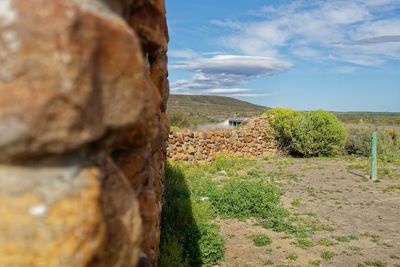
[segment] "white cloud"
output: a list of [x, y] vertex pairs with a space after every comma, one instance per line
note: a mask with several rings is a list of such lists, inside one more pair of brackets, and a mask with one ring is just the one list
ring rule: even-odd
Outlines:
[[[361, 65], [368, 65], [381, 64], [390, 59], [398, 59], [400, 55], [400, 42], [395, 41], [400, 35], [400, 14], [396, 15], [393, 11], [400, 8], [400, 0], [359, 0], [349, 1], [345, 0], [329, 1], [303, 1], [299, 0], [289, 3], [277, 4], [264, 6], [260, 10], [247, 12], [254, 18], [243, 22], [237, 20], [213, 21], [213, 25], [230, 28], [234, 33], [220, 37], [220, 42], [227, 47], [239, 53], [256, 56], [263, 55], [275, 57], [292, 55], [296, 57], [321, 59], [330, 60], [333, 53], [334, 59]], [[371, 59], [368, 63], [361, 59]]]
[[215, 74], [238, 75], [236, 76], [254, 77], [262, 75], [272, 75], [288, 69], [293, 66], [290, 62], [270, 57], [256, 56], [226, 55], [218, 55], [211, 57], [206, 57], [174, 64], [170, 67], [173, 69], [193, 71], [198, 71], [204, 73]]
[[196, 94], [227, 94], [239, 96], [239, 94], [243, 96], [246, 95], [251, 96], [249, 92], [254, 90], [243, 88], [238, 88], [237, 86], [244, 85], [250, 80], [255, 79], [259, 77], [273, 75], [290, 69], [292, 65], [290, 62], [269, 57], [246, 56], [232, 55], [217, 55], [215, 56], [198, 58], [184, 61], [170, 65], [171, 69], [194, 72], [193, 78], [177, 80], [170, 83], [171, 91], [177, 93], [190, 92]]

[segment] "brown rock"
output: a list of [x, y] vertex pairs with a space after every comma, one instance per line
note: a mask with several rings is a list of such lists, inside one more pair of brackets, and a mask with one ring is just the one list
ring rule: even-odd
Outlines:
[[[31, 1], [19, 0], [10, 0], [9, 11], [13, 18], [4, 25], [0, 25], [1, 35], [9, 37], [0, 39], [0, 50], [3, 58], [0, 62], [0, 155], [4, 157], [25, 157], [35, 154], [59, 153], [76, 148], [90, 141], [97, 139], [110, 130], [120, 129], [132, 125], [139, 117], [144, 107], [146, 82], [144, 64], [136, 35], [119, 16], [99, 1], [88, 1], [78, 5], [78, 1], [44, 0]], [[33, 13], [40, 5], [40, 14]]]
[[42, 267], [46, 266], [63, 267], [85, 267], [100, 246], [104, 235], [104, 226], [99, 203], [100, 193], [100, 187], [98, 181], [101, 172], [95, 167], [81, 167], [77, 164], [65, 165], [53, 162], [36, 162], [32, 165], [14, 166], [0, 166], [0, 234], [1, 238], [0, 245], [0, 266], [7, 267]]

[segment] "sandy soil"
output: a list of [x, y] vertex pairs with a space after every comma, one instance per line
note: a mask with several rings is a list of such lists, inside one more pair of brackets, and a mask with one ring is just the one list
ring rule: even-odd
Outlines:
[[[390, 266], [400, 267], [400, 189], [387, 190], [390, 185], [400, 185], [400, 165], [389, 164], [381, 169], [386, 169], [387, 176], [382, 175], [379, 183], [370, 182], [367, 178], [367, 162], [363, 161], [338, 159], [289, 159], [274, 159], [261, 161], [266, 173], [266, 179], [273, 179], [281, 185], [284, 191], [282, 199], [284, 206], [301, 217], [319, 222], [327, 228], [310, 236], [314, 246], [304, 249], [299, 247], [295, 244], [296, 239], [283, 233], [276, 233], [256, 225], [254, 221], [223, 220], [219, 222], [221, 230], [227, 241], [225, 249], [226, 260], [221, 266], [339, 266], [344, 267], [357, 266], [368, 261], [380, 261]], [[272, 241], [270, 245], [260, 247], [254, 246], [251, 236], [263, 233], [271, 237]], [[320, 254], [324, 251], [332, 251], [336, 255], [329, 261], [322, 259]], [[334, 245], [328, 247], [317, 244], [321, 238], [327, 238], [334, 241]], [[340, 241], [336, 238], [350, 235], [356, 238], [352, 240]], [[286, 259], [290, 253], [298, 256], [297, 260]], [[297, 205], [292, 205], [293, 199], [297, 199]]]

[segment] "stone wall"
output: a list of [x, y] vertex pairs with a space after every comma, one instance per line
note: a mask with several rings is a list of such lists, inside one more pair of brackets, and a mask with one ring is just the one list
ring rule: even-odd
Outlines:
[[168, 95], [167, 64], [166, 52], [168, 39], [164, 0], [0, 0], [0, 242], [0, 267], [70, 267], [155, 266], [159, 252], [161, 199], [163, 190], [165, 155], [169, 129], [165, 112]]
[[202, 131], [196, 131], [186, 130], [174, 132], [170, 132], [169, 137], [168, 154], [168, 158], [175, 160], [180, 160], [192, 163], [208, 161], [212, 161], [217, 153], [222, 153], [240, 156], [253, 157], [265, 156], [277, 153], [277, 145], [276, 141], [269, 131], [269, 124], [266, 118], [261, 117], [250, 120], [247, 125], [231, 130], [226, 129]]

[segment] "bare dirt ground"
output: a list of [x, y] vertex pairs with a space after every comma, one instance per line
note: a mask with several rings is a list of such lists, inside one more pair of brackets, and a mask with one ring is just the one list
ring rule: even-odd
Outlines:
[[[221, 266], [337, 266], [346, 267], [389, 266], [400, 267], [400, 164], [389, 164], [380, 167], [380, 182], [373, 182], [368, 179], [368, 161], [353, 159], [311, 159], [276, 158], [272, 159], [260, 160], [260, 164], [265, 167], [266, 179], [274, 180], [285, 190], [282, 197], [283, 205], [299, 218], [324, 226], [309, 237], [311, 243], [302, 248], [294, 237], [283, 233], [279, 233], [257, 226], [254, 221], [223, 220], [219, 222], [221, 232], [226, 237], [225, 261]], [[252, 235], [267, 234], [272, 240], [272, 244], [258, 247], [253, 244]]]

